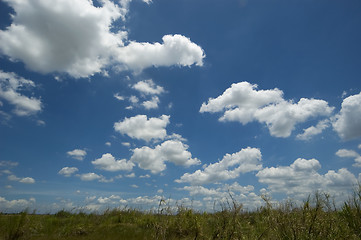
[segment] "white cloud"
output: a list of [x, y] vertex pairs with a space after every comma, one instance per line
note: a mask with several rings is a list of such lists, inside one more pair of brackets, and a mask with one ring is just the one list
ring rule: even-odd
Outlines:
[[259, 182], [267, 184], [271, 192], [276, 192], [285, 193], [291, 196], [296, 196], [303, 198], [315, 191], [320, 190], [326, 192], [332, 193], [332, 195], [340, 195], [344, 191], [350, 190], [357, 181], [354, 175], [344, 168], [338, 170], [338, 172], [331, 170], [324, 175], [319, 174], [317, 171], [321, 169], [321, 165], [318, 160], [314, 159], [307, 160], [300, 158], [296, 160], [289, 166], [272, 167], [261, 170], [255, 175], [259, 178]]
[[163, 43], [139, 43], [132, 40], [126, 47], [127, 37], [127, 31], [114, 31], [113, 23], [120, 18], [124, 21], [129, 7], [130, 0], [119, 0], [120, 5], [108, 0], [101, 1], [102, 6], [96, 7], [88, 0], [56, 0], [50, 1], [44, 0], [22, 1], [18, 0], [14, 1], [5, 0], [14, 10], [13, 23], [5, 29], [0, 31], [0, 52], [8, 56], [13, 61], [23, 61], [28, 69], [42, 73], [65, 72], [76, 78], [87, 77], [97, 73], [105, 73], [104, 68], [115, 63], [119, 67], [138, 71], [151, 66], [168, 66], [172, 65], [189, 66], [195, 64], [201, 66], [204, 55], [203, 49], [182, 35], [167, 35], [163, 37]]
[[29, 200], [23, 199], [12, 200], [8, 200], [3, 197], [0, 197], [0, 203], [2, 210], [2, 211], [9, 212], [18, 212], [22, 211], [27, 208], [32, 207], [36, 201], [35, 198], [30, 198]]
[[123, 170], [128, 171], [132, 170], [134, 163], [131, 162], [124, 159], [118, 160], [117, 160], [109, 153], [105, 153], [107, 154], [103, 154], [102, 157], [93, 161], [92, 162], [93, 165], [95, 165], [95, 167], [106, 171], [119, 171]]
[[149, 80], [140, 81], [133, 85], [132, 88], [135, 89], [143, 94], [150, 95], [158, 95], [164, 92], [164, 88], [155, 84], [153, 81], [154, 80], [149, 79]]
[[130, 160], [137, 163], [140, 168], [144, 169], [149, 170], [153, 173], [158, 173], [166, 169], [166, 165], [165, 162], [171, 162], [177, 165], [185, 166], [187, 167], [193, 165], [201, 163], [197, 158], [192, 158], [192, 154], [187, 150], [189, 146], [177, 140], [167, 140], [154, 148], [150, 148], [146, 146], [141, 148], [137, 148], [133, 150], [133, 154]]
[[355, 162], [353, 165], [355, 167], [361, 167], [361, 155], [355, 151], [351, 150], [343, 149], [341, 149], [336, 152], [337, 157], [338, 156], [344, 158], [354, 158]]
[[120, 93], [116, 93], [115, 95], [114, 93], [114, 96], [117, 100], [122, 101], [126, 99], [122, 96], [118, 94]]
[[303, 130], [305, 131], [301, 134], [298, 134], [296, 137], [297, 139], [302, 140], [309, 140], [314, 136], [320, 134], [324, 130], [330, 126], [329, 122], [330, 121], [326, 119], [319, 122], [316, 126], [312, 126], [306, 129]]
[[18, 166], [18, 162], [8, 161], [0, 161], [0, 167], [14, 167]]
[[22, 178], [19, 182], [28, 184], [32, 184], [36, 182], [35, 181], [33, 178], [29, 177], [24, 177], [26, 178]]
[[139, 178], [148, 178], [152, 177], [148, 174], [144, 175], [139, 176]]
[[244, 125], [253, 121], [257, 121], [261, 123], [265, 123], [269, 130], [271, 135], [277, 137], [289, 137], [297, 124], [305, 121], [312, 117], [323, 116], [328, 116], [332, 113], [333, 108], [328, 106], [327, 102], [322, 100], [301, 98], [297, 104], [292, 101], [286, 101], [283, 97], [283, 92], [277, 88], [270, 90], [257, 90], [257, 85], [253, 85], [247, 82], [241, 82], [232, 85], [221, 95], [214, 99], [210, 98], [207, 103], [203, 103], [200, 109], [200, 113], [207, 112], [224, 112], [222, 117], [218, 120], [223, 121], [238, 121]]
[[157, 96], [153, 96], [151, 100], [144, 101], [142, 104], [143, 105], [145, 109], [149, 110], [150, 109], [157, 109], [158, 107], [158, 105], [160, 101], [158, 97]]
[[122, 121], [116, 122], [114, 125], [114, 129], [122, 134], [125, 134], [132, 138], [146, 140], [144, 141], [149, 141], [153, 139], [164, 139], [167, 135], [165, 127], [169, 124], [169, 116], [163, 115], [158, 118], [149, 118], [149, 121], [146, 115], [138, 115], [130, 118], [126, 118]]
[[33, 81], [25, 79], [19, 76], [14, 73], [10, 73], [4, 72], [0, 70], [0, 97], [10, 103], [10, 104], [15, 106], [14, 113], [19, 116], [27, 116], [36, 114], [42, 110], [42, 104], [41, 100], [34, 97], [28, 97], [22, 94], [23, 90], [28, 90], [35, 87], [35, 85]]
[[82, 161], [85, 157], [87, 154], [88, 153], [84, 150], [79, 149], [75, 149], [71, 151], [66, 152], [68, 153], [66, 154], [74, 159]]
[[142, 1], [148, 4], [148, 5], [152, 3], [152, 0], [144, 0]]
[[8, 180], [12, 181], [16, 181], [22, 183], [28, 184], [32, 184], [36, 182], [35, 181], [34, 179], [30, 177], [20, 178], [14, 175], [9, 175], [8, 178]]
[[135, 178], [136, 177], [135, 173], [131, 173], [127, 175], [125, 175], [125, 177], [130, 178]]
[[20, 181], [20, 178], [16, 177], [18, 176], [13, 175], [9, 175], [8, 178], [8, 180], [13, 181]]
[[137, 104], [139, 101], [139, 99], [135, 96], [131, 96], [130, 98], [129, 96], [129, 101], [133, 104]]
[[82, 181], [91, 181], [99, 179], [103, 179], [104, 177], [95, 173], [87, 173], [83, 174], [77, 175]]
[[106, 142], [105, 145], [110, 147], [111, 146], [111, 142]]
[[[187, 182], [193, 185], [200, 185], [218, 182], [237, 178], [241, 173], [245, 173], [261, 169], [262, 167], [261, 160], [262, 156], [260, 150], [256, 148], [251, 148], [249, 147], [236, 153], [231, 154], [227, 154], [219, 161], [215, 163], [207, 165], [203, 170], [198, 170], [193, 173], [186, 173], [179, 179], [175, 181], [179, 183]], [[232, 169], [230, 168], [235, 167]]]
[[205, 55], [203, 49], [188, 38], [182, 35], [177, 34], [175, 35], [166, 35], [162, 37], [163, 42], [162, 44], [158, 43], [140, 43], [131, 41], [130, 44], [122, 48], [118, 48], [117, 57], [118, 61], [123, 63], [131, 69], [138, 71], [153, 66], [157, 67], [160, 66], [170, 66], [174, 65], [185, 66], [190, 66], [194, 64], [198, 66], [202, 66]]
[[61, 169], [61, 170], [57, 173], [66, 177], [70, 177], [72, 175], [79, 170], [77, 169], [79, 168], [73, 167], [65, 167]]
[[349, 140], [357, 138], [361, 136], [361, 93], [356, 95], [350, 96], [343, 100], [342, 105], [340, 112], [336, 115], [333, 123], [333, 127], [340, 137], [345, 140]]
[[127, 35], [123, 32], [112, 33], [110, 29], [112, 22], [121, 16], [121, 9], [111, 1], [105, 0], [102, 7], [94, 7], [90, 1], [86, 0], [80, 0], [76, 1], [68, 0], [55, 0], [50, 2], [45, 0], [38, 0], [34, 1], [6, 1], [14, 10], [13, 23], [4, 31], [0, 31], [0, 49], [2, 53], [7, 55], [13, 60], [20, 60], [24, 62], [29, 69], [42, 73], [59, 72], [66, 72], [75, 77], [86, 77], [97, 72], [101, 72], [101, 68], [109, 63], [109, 58], [112, 54], [111, 51], [123, 45], [123, 40]]

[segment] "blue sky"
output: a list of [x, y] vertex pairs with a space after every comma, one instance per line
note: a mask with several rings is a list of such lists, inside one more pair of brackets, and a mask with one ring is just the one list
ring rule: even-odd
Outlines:
[[54, 212], [62, 209], [100, 211], [106, 208], [128, 206], [143, 209], [157, 208], [161, 199], [167, 199], [172, 206], [183, 205], [202, 210], [213, 210], [214, 202], [223, 203], [230, 194], [247, 209], [253, 209], [263, 205], [261, 195], [267, 195], [276, 200], [291, 199], [301, 201], [317, 190], [329, 193], [338, 201], [343, 201], [361, 178], [360, 172], [361, 164], [361, 32], [361, 3], [356, 0], [345, 1], [211, 0], [183, 1], [163, 0], [122, 0], [118, 1], [58, 0], [49, 2], [45, 0], [1, 0], [0, 8], [0, 211], [14, 212], [28, 207], [39, 212]]

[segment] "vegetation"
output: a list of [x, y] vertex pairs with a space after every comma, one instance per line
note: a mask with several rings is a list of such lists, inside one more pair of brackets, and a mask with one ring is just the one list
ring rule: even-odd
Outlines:
[[121, 209], [108, 210], [101, 214], [74, 213], [62, 211], [52, 215], [37, 215], [24, 212], [17, 214], [0, 214], [0, 239], [12, 240], [20, 239], [103, 239], [229, 239], [333, 239], [361, 239], [361, 186], [341, 207], [337, 209], [327, 194], [316, 193], [298, 206], [289, 201], [275, 205], [270, 202], [268, 198], [264, 197], [266, 205], [253, 212], [244, 211], [241, 204], [237, 203], [230, 194], [230, 203], [223, 204], [222, 210], [214, 213], [199, 212], [179, 206], [176, 213], [172, 213], [168, 207], [160, 201], [158, 212], [143, 212], [132, 209]]

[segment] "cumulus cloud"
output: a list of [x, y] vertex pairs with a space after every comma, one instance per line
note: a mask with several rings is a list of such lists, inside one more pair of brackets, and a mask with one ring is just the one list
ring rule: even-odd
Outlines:
[[0, 30], [0, 52], [8, 57], [13, 61], [23, 61], [28, 69], [42, 73], [64, 72], [76, 78], [85, 77], [104, 72], [104, 68], [111, 65], [117, 65], [124, 69], [129, 69], [138, 71], [151, 66], [168, 66], [172, 65], [189, 66], [195, 64], [201, 67], [204, 54], [202, 48], [190, 41], [190, 39], [181, 35], [167, 35], [163, 37], [163, 43], [139, 43], [131, 40], [128, 45], [127, 32], [119, 30], [114, 32], [114, 23], [119, 24], [119, 19], [125, 20], [130, 0], [119, 0], [120, 5], [108, 0], [101, 1], [101, 6], [95, 7], [91, 1], [83, 0], [74, 1], [70, 0], [56, 0], [52, 1], [42, 0], [23, 1], [17, 0], [5, 0], [13, 9], [12, 24], [4, 30]]
[[119, 171], [123, 170], [128, 171], [132, 170], [134, 163], [131, 162], [126, 160], [126, 159], [117, 160], [109, 153], [105, 153], [107, 154], [103, 154], [102, 157], [91, 162], [97, 168], [107, 171]]
[[13, 111], [16, 115], [21, 116], [27, 116], [36, 114], [42, 110], [42, 104], [41, 100], [34, 97], [30, 97], [23, 95], [23, 91], [29, 90], [35, 87], [35, 85], [33, 81], [25, 79], [21, 77], [14, 73], [10, 73], [4, 72], [0, 69], [0, 98], [5, 100], [16, 108]]
[[119, 132], [119, 133], [128, 135], [129, 137], [137, 139], [141, 139], [149, 142], [150, 140], [155, 139], [163, 139], [167, 136], [166, 127], [169, 123], [170, 116], [164, 115], [158, 118], [149, 118], [145, 115], [138, 115], [134, 117], [126, 118], [122, 121], [116, 122], [114, 126], [115, 131]]
[[85, 77], [101, 71], [102, 67], [109, 62], [111, 51], [123, 45], [123, 40], [127, 34], [122, 32], [114, 33], [110, 31], [111, 23], [122, 15], [119, 6], [110, 1], [105, 0], [102, 7], [94, 7], [91, 1], [85, 0], [74, 1], [70, 0], [56, 0], [51, 2], [44, 0], [38, 0], [34, 1], [6, 1], [14, 10], [13, 23], [4, 31], [0, 31], [0, 49], [2, 53], [8, 56], [13, 60], [22, 60], [28, 68], [35, 71], [43, 73], [58, 72], [66, 72], [75, 77]]
[[152, 79], [147, 79], [149, 80], [140, 81], [133, 85], [132, 88], [138, 91], [143, 94], [148, 95], [158, 95], [164, 92], [164, 88], [155, 84]]
[[212, 113], [219, 112], [223, 112], [223, 116], [218, 120], [223, 121], [238, 121], [244, 125], [250, 122], [255, 121], [266, 124], [272, 136], [279, 137], [289, 137], [297, 124], [305, 121], [312, 117], [323, 116], [328, 116], [333, 112], [333, 107], [329, 107], [327, 102], [322, 100], [301, 98], [297, 104], [290, 100], [288, 101], [283, 98], [283, 92], [277, 88], [269, 90], [257, 90], [258, 85], [253, 85], [247, 82], [234, 83], [221, 95], [214, 99], [210, 98], [207, 103], [203, 103], [200, 109], [200, 113], [208, 112]]
[[69, 151], [67, 153], [68, 156], [73, 158], [74, 159], [82, 161], [85, 157], [87, 153], [85, 150], [79, 149], [73, 149], [75, 150]]
[[321, 165], [318, 160], [314, 159], [307, 160], [299, 158], [293, 162], [290, 166], [284, 166], [264, 168], [255, 175], [259, 178], [259, 182], [267, 184], [271, 192], [287, 193], [290, 196], [296, 196], [305, 197], [309, 194], [317, 190], [328, 192], [337, 195], [341, 194], [340, 190], [350, 190], [357, 181], [355, 176], [346, 169], [342, 168], [337, 171], [331, 170], [326, 173], [327, 174], [322, 175], [317, 171], [321, 169]]
[[324, 130], [330, 126], [330, 121], [327, 119], [319, 122], [316, 126], [312, 126], [306, 129], [303, 130], [305, 131], [301, 134], [298, 134], [296, 137], [297, 139], [302, 140], [309, 140], [314, 136], [322, 133], [323, 131]]
[[74, 167], [65, 167], [61, 169], [61, 170], [57, 173], [66, 177], [69, 177], [73, 175], [74, 173], [78, 171], [78, 168]]
[[341, 149], [336, 152], [337, 157], [338, 156], [344, 158], [354, 158], [355, 162], [353, 165], [355, 167], [361, 167], [361, 155], [355, 151], [354, 150], [342, 149]]
[[137, 148], [133, 150], [133, 154], [130, 160], [137, 163], [140, 168], [144, 169], [149, 170], [153, 173], [158, 173], [166, 169], [166, 165], [165, 162], [171, 162], [177, 165], [189, 167], [189, 166], [201, 163], [197, 158], [192, 158], [192, 154], [188, 150], [188, 146], [180, 141], [176, 140], [168, 140], [153, 148], [145, 146], [141, 148]]
[[261, 169], [262, 167], [261, 160], [262, 156], [260, 150], [256, 148], [252, 148], [248, 147], [236, 153], [231, 154], [227, 154], [219, 161], [215, 163], [207, 165], [203, 170], [198, 170], [193, 173], [186, 173], [180, 178], [175, 181], [179, 183], [187, 182], [193, 185], [200, 185], [224, 181], [237, 178], [241, 173], [245, 173]]
[[177, 34], [175, 35], [166, 35], [162, 37], [163, 43], [141, 43], [132, 41], [129, 45], [118, 49], [118, 53], [117, 57], [118, 61], [123, 63], [131, 69], [140, 70], [153, 66], [157, 67], [160, 66], [170, 66], [174, 65], [185, 66], [190, 66], [194, 64], [198, 66], [202, 66], [205, 55], [203, 49], [188, 38], [182, 35]]
[[361, 136], [361, 93], [356, 95], [350, 96], [343, 100], [340, 112], [336, 115], [333, 123], [333, 127], [340, 137], [345, 140], [349, 140], [357, 138]]

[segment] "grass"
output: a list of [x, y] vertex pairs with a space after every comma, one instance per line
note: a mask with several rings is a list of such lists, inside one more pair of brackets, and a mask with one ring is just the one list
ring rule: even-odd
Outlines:
[[222, 210], [214, 213], [200, 212], [180, 206], [176, 212], [171, 212], [170, 207], [160, 202], [158, 212], [144, 212], [133, 209], [118, 209], [108, 210], [101, 214], [74, 213], [63, 211], [50, 215], [42, 215], [30, 214], [25, 211], [17, 214], [0, 214], [0, 239], [8, 240], [25, 239], [49, 240], [56, 239], [168, 239], [303, 239], [361, 239], [361, 185], [342, 207], [336, 208], [328, 194], [317, 193], [307, 199], [302, 204], [298, 205], [290, 201], [276, 204], [272, 204], [268, 198], [264, 197], [265, 205], [257, 210], [250, 212], [242, 210], [242, 204], [237, 203], [230, 194], [229, 202], [222, 204]]

